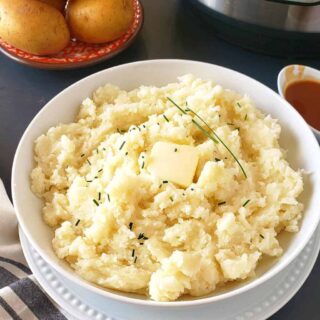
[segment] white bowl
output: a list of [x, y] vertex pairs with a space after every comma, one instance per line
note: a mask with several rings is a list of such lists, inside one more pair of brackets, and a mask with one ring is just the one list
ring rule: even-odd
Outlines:
[[[84, 288], [89, 292], [97, 293], [105, 297], [106, 302], [111, 299], [118, 302], [139, 304], [152, 308], [166, 307], [183, 308], [231, 298], [263, 283], [284, 269], [301, 251], [310, 239], [319, 222], [320, 216], [319, 200], [317, 196], [320, 194], [320, 150], [316, 140], [309, 127], [297, 111], [273, 91], [253, 79], [232, 70], [210, 64], [192, 61], [176, 60], [152, 60], [127, 64], [105, 70], [92, 75], [74, 84], [63, 91], [50, 101], [36, 116], [26, 130], [20, 142], [14, 159], [12, 177], [12, 192], [14, 204], [20, 225], [31, 244], [51, 266], [61, 274]], [[305, 209], [300, 232], [293, 235], [282, 233], [279, 240], [285, 249], [283, 256], [279, 259], [264, 259], [257, 269], [257, 277], [243, 282], [234, 282], [208, 296], [196, 299], [184, 297], [182, 301], [170, 302], [155, 302], [138, 295], [127, 294], [111, 290], [103, 289], [80, 278], [67, 264], [56, 257], [52, 248], [51, 243], [53, 232], [43, 221], [41, 211], [43, 204], [31, 191], [29, 178], [30, 172], [34, 165], [33, 156], [34, 140], [40, 135], [46, 132], [50, 127], [62, 122], [67, 123], [73, 121], [82, 100], [87, 97], [98, 87], [108, 82], [118, 85], [127, 90], [143, 85], [154, 85], [159, 86], [176, 81], [176, 77], [188, 73], [192, 73], [197, 76], [207, 79], [212, 79], [223, 86], [251, 96], [261, 110], [275, 118], [279, 119], [282, 129], [280, 142], [282, 147], [288, 150], [287, 158], [294, 169], [302, 168], [313, 173], [304, 177], [305, 187], [301, 200], [305, 205]]]
[[[285, 99], [285, 91], [288, 85], [293, 82], [302, 80], [307, 79], [312, 79], [320, 81], [320, 70], [315, 69], [307, 66], [301, 65], [288, 65], [281, 70], [278, 75], [277, 83], [278, 91], [281, 97]], [[320, 142], [320, 131], [309, 125], [311, 128], [318, 141]]]

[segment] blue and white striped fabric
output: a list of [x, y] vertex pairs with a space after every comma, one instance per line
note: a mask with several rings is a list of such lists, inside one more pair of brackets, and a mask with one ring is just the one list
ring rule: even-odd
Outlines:
[[17, 222], [13, 209], [13, 207], [8, 198], [1, 180], [0, 181], [0, 320], [12, 319], [19, 320], [32, 320], [36, 319], [55, 320], [64, 320], [69, 318], [67, 314], [58, 307], [44, 292], [40, 287], [27, 265], [19, 242]]

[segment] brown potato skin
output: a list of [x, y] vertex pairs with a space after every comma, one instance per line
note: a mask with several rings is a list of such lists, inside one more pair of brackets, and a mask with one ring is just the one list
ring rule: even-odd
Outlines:
[[38, 0], [0, 0], [0, 36], [3, 40], [17, 48], [29, 53], [37, 55], [48, 55], [56, 53], [66, 47], [70, 40], [70, 35], [67, 24], [62, 14], [55, 8]]
[[102, 43], [111, 41], [116, 39], [123, 35], [128, 29], [132, 23], [134, 18], [133, 0], [70, 0], [68, 3], [66, 13], [67, 20], [72, 36], [81, 41], [89, 43]]
[[41, 0], [41, 1], [46, 3], [50, 5], [55, 7], [57, 9], [62, 12], [64, 12], [66, 6], [67, 0]]

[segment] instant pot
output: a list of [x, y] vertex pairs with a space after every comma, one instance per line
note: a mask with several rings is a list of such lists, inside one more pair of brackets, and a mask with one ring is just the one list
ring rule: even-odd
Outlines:
[[296, 56], [320, 56], [320, 1], [310, 0], [292, 1], [280, 0], [190, 0], [195, 6], [207, 22], [210, 23], [219, 36], [243, 46], [254, 50], [277, 55]]

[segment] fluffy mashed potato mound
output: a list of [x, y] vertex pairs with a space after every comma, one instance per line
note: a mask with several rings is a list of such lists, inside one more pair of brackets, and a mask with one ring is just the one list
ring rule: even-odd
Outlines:
[[[249, 97], [224, 88], [212, 82], [186, 75], [163, 87], [143, 86], [128, 92], [109, 84], [97, 89], [90, 98], [84, 99], [75, 122], [52, 127], [35, 141], [35, 157], [36, 165], [31, 174], [32, 190], [45, 201], [43, 212], [45, 222], [55, 230], [53, 248], [59, 258], [66, 260], [80, 276], [103, 287], [148, 295], [156, 301], [172, 301], [186, 294], [194, 296], [206, 295], [228, 282], [252, 277], [262, 255], [277, 257], [283, 253], [276, 236], [282, 231], [297, 232], [303, 206], [297, 199], [303, 188], [302, 174], [290, 167], [278, 142], [281, 129], [277, 121], [259, 111]], [[192, 182], [185, 188], [170, 181], [161, 179], [150, 168], [151, 151], [157, 141], [194, 147], [199, 157]], [[242, 165], [247, 177], [223, 144], [212, 141], [191, 121], [197, 119], [192, 112], [181, 112], [167, 97], [184, 109], [188, 107], [202, 117], [232, 151]]]

